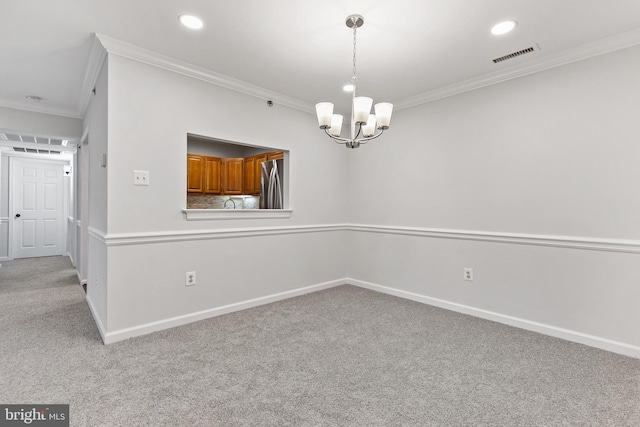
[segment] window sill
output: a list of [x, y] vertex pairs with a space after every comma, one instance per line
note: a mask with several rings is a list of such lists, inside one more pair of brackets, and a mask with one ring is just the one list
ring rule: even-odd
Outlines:
[[187, 220], [206, 220], [229, 219], [254, 219], [277, 218], [290, 218], [292, 213], [291, 209], [215, 209], [183, 209]]

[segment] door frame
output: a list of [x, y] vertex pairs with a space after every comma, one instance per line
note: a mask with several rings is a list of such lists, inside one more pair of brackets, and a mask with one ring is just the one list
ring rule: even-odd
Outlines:
[[[62, 165], [71, 165], [72, 158], [62, 153], [59, 157], [48, 154], [27, 153], [13, 152], [4, 152], [8, 157], [8, 218], [9, 222], [8, 233], [8, 256], [9, 260], [14, 260], [14, 233], [15, 221], [13, 201], [14, 193], [14, 188], [13, 175], [15, 166], [14, 159], [18, 158], [30, 160], [35, 160], [46, 161]], [[63, 229], [62, 248], [63, 256], [67, 255], [67, 242], [68, 230], [67, 225], [68, 219], [68, 197], [69, 191], [63, 187]]]
[[76, 159], [76, 172], [74, 182], [75, 199], [74, 200], [74, 220], [73, 225], [75, 229], [76, 237], [75, 242], [76, 246], [75, 250], [76, 256], [76, 273], [81, 284], [86, 286], [88, 281], [89, 237], [88, 229], [89, 219], [90, 194], [89, 189], [90, 165], [90, 146], [88, 133], [90, 129], [87, 129], [77, 147], [75, 159]]

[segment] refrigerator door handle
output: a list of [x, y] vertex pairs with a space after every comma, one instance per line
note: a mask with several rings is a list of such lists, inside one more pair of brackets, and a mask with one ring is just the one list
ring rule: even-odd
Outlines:
[[260, 193], [260, 198], [259, 205], [260, 209], [283, 209], [283, 202], [284, 198], [283, 194], [282, 181], [280, 175], [282, 167], [281, 165], [282, 160], [274, 160], [270, 161], [266, 161], [261, 164]]
[[274, 209], [275, 207], [275, 180], [274, 176], [276, 175], [275, 171], [276, 171], [275, 167], [271, 169], [271, 170], [269, 178], [269, 182], [267, 204], [268, 209]]
[[274, 173], [274, 193], [275, 198], [274, 203], [274, 208], [277, 209], [282, 209], [283, 207], [283, 194], [282, 187], [279, 174], [277, 172], [277, 168], [273, 168], [276, 173]]

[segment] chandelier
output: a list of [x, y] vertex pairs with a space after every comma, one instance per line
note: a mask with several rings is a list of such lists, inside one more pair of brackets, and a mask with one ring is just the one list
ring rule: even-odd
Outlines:
[[350, 138], [340, 137], [343, 123], [343, 116], [339, 114], [333, 114], [334, 105], [329, 102], [321, 102], [315, 105], [319, 126], [330, 137], [337, 143], [342, 144], [349, 148], [356, 148], [378, 137], [389, 128], [393, 107], [391, 103], [384, 102], [378, 103], [374, 106], [375, 114], [370, 114], [373, 102], [372, 98], [361, 96], [356, 96], [357, 81], [356, 68], [356, 30], [364, 24], [364, 18], [360, 15], [351, 15], [346, 18], [346, 26], [353, 29], [353, 75], [351, 80], [352, 96], [351, 127]]

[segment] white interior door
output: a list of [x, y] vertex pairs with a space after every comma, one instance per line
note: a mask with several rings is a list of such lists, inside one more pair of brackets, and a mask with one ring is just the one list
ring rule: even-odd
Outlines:
[[12, 174], [11, 189], [12, 194], [13, 250], [13, 258], [21, 258], [63, 255], [65, 243], [65, 230], [63, 162], [35, 159], [26, 159], [13, 157], [11, 165]]

